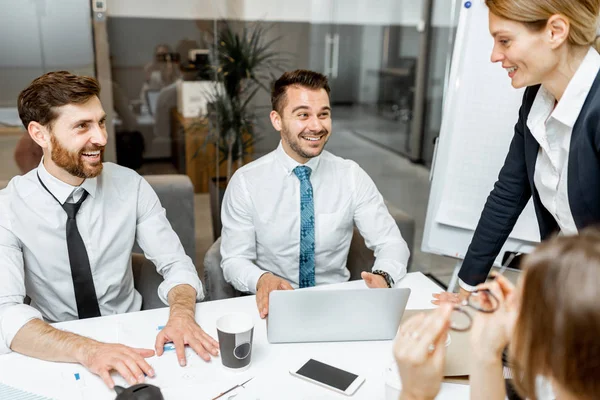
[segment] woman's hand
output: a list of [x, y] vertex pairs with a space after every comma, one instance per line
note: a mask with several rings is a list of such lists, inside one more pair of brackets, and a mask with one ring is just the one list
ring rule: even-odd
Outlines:
[[399, 368], [402, 385], [402, 394], [401, 399], [427, 400], [434, 399], [439, 391], [442, 380], [446, 350], [445, 343], [449, 326], [450, 316], [453, 308], [452, 304], [444, 304], [428, 315], [422, 314], [416, 315], [405, 322], [400, 328], [396, 337], [394, 347], [394, 354]]
[[443, 303], [447, 303], [460, 304], [463, 300], [467, 298], [470, 293], [463, 289], [461, 287], [459, 293], [444, 292], [433, 294], [434, 300], [431, 300], [432, 304], [439, 305]]
[[476, 289], [481, 290], [487, 289], [498, 299], [499, 303], [497, 310], [491, 313], [475, 312], [470, 337], [474, 356], [481, 361], [490, 361], [501, 358], [503, 351], [511, 340], [515, 324], [518, 314], [519, 295], [514, 285], [503, 276], [495, 273], [495, 280], [479, 285]]

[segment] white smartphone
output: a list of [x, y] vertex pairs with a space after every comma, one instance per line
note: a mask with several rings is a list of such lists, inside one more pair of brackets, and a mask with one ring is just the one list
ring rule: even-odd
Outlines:
[[346, 371], [310, 358], [309, 360], [297, 368], [291, 369], [290, 372], [292, 375], [309, 381], [349, 396], [353, 395], [356, 391], [365, 381], [364, 377]]

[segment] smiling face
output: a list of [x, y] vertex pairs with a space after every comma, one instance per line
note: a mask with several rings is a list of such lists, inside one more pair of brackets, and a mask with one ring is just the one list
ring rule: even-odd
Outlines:
[[553, 49], [548, 30], [542, 29], [536, 32], [530, 29], [522, 23], [500, 17], [490, 12], [489, 17], [489, 29], [494, 39], [494, 45], [491, 56], [491, 62], [500, 63], [506, 70], [514, 88], [520, 88], [538, 84], [543, 82], [555, 71], [559, 61], [557, 54]]
[[58, 116], [52, 124], [52, 126], [47, 128], [46, 143], [48, 144], [44, 151], [46, 167], [52, 172], [56, 171], [58, 167], [73, 177], [83, 179], [97, 177], [102, 171], [102, 155], [107, 142], [106, 121], [106, 115], [97, 97], [93, 96], [90, 100], [81, 104], [70, 104], [56, 108]]
[[270, 117], [274, 128], [281, 132], [283, 150], [295, 160], [302, 164], [306, 163], [310, 159], [321, 154], [331, 134], [331, 109], [328, 95], [325, 89], [311, 89], [300, 86], [293, 85], [286, 88], [285, 105], [280, 113], [272, 111]]

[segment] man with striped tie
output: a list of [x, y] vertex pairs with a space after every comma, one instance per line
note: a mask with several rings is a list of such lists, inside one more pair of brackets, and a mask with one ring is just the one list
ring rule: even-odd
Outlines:
[[329, 98], [330, 87], [325, 76], [313, 71], [297, 70], [285, 73], [275, 82], [272, 92], [272, 109], [270, 116], [273, 127], [281, 134], [281, 142], [276, 150], [238, 170], [229, 183], [222, 205], [222, 266], [225, 279], [239, 291], [256, 293], [257, 305], [262, 318], [268, 314], [268, 296], [272, 290], [286, 290], [347, 281], [350, 276], [346, 263], [355, 223], [364, 238], [367, 246], [375, 252], [376, 260], [371, 272], [363, 272], [362, 277], [370, 288], [390, 288], [405, 275], [409, 250], [373, 181], [355, 162], [337, 157], [323, 150], [331, 134], [331, 110]]

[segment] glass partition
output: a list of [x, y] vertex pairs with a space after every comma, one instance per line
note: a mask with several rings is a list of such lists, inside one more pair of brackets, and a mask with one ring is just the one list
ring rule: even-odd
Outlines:
[[[0, 15], [0, 91], [0, 180], [6, 180], [23, 173], [36, 166], [41, 156], [41, 152], [32, 148], [35, 143], [29, 142], [18, 116], [16, 105], [18, 95], [35, 78], [49, 71], [64, 70], [91, 76], [95, 76], [90, 2], [78, 0], [63, 0], [59, 2], [39, 1], [1, 1], [2, 11]], [[15, 158], [15, 151], [20, 142], [22, 152], [18, 164]]]

